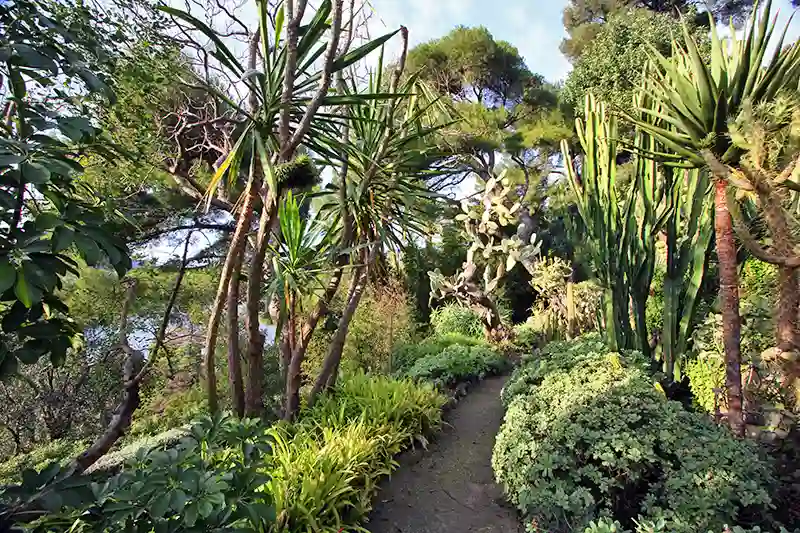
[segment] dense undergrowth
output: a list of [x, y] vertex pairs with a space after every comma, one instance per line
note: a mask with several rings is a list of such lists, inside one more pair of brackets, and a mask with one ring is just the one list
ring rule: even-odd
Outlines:
[[[5, 490], [7, 521], [14, 507], [24, 504], [28, 517], [43, 515], [31, 525], [31, 531], [333, 531], [352, 531], [369, 510], [378, 479], [395, 469], [394, 455], [439, 426], [446, 397], [435, 390], [432, 385], [359, 373], [343, 379], [335, 391], [304, 411], [296, 424], [279, 423], [269, 428], [254, 420], [236, 420], [230, 417], [202, 417], [174, 447], [142, 448], [120, 473], [96, 483], [89, 477], [73, 478], [54, 466], [41, 472], [25, 471], [22, 486]], [[39, 490], [62, 474], [55, 490]]]
[[[506, 369], [506, 360], [482, 340], [450, 334], [397, 348], [402, 362], [395, 378], [356, 372], [341, 378], [333, 393], [320, 397], [312, 407], [305, 407], [295, 423], [280, 422], [270, 425], [254, 420], [238, 420], [231, 416], [211, 417], [204, 415], [190, 425], [148, 437], [110, 455], [109, 460], [123, 465], [113, 476], [107, 470], [79, 477], [70, 475], [63, 449], [28, 458], [19, 483], [8, 486], [0, 495], [6, 507], [0, 510], [0, 523], [27, 522], [30, 531], [198, 531], [321, 532], [358, 531], [371, 506], [378, 480], [396, 469], [395, 455], [405, 448], [421, 442], [441, 425], [441, 409], [449, 397], [438, 390]], [[19, 480], [19, 471], [6, 473], [6, 482]]]
[[[768, 523], [774, 479], [771, 466], [753, 443], [733, 438], [726, 428], [715, 425], [707, 416], [685, 410], [681, 404], [668, 400], [649, 374], [647, 362], [637, 352], [609, 353], [599, 335], [590, 334], [571, 341], [553, 343], [526, 360], [514, 374], [502, 394], [508, 409], [496, 442], [492, 462], [498, 481], [502, 483], [512, 503], [520, 510], [531, 532], [608, 531], [615, 529], [591, 529], [591, 522], [602, 518], [619, 521], [624, 528], [642, 531], [689, 532], [721, 531], [726, 524], [754, 525]], [[648, 529], [650, 521], [661, 529]]]

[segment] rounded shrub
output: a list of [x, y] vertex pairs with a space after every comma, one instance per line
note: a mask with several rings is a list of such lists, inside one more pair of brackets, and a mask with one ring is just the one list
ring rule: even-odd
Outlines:
[[432, 311], [430, 317], [430, 322], [434, 332], [437, 335], [457, 334], [469, 337], [480, 338], [484, 337], [484, 329], [483, 322], [477, 312], [465, 306], [455, 303], [449, 303]]
[[558, 368], [535, 377], [527, 393], [511, 394], [510, 404], [494, 448], [492, 463], [498, 481], [535, 531], [581, 531], [599, 518], [610, 517], [631, 529], [635, 521], [662, 521], [670, 533], [690, 533], [713, 530], [721, 531], [725, 524], [737, 523], [739, 516], [760, 517], [770, 505], [768, 488], [773, 481], [770, 466], [751, 443], [735, 439], [727, 430], [715, 425], [707, 417], [684, 410], [680, 404], [666, 399], [639, 365], [628, 365], [620, 354], [597, 353], [579, 358], [568, 369]]
[[488, 346], [467, 346], [454, 343], [435, 354], [418, 359], [405, 373], [407, 377], [417, 380], [429, 381], [440, 386], [450, 386], [462, 381], [483, 377], [503, 371], [508, 364], [507, 359]]

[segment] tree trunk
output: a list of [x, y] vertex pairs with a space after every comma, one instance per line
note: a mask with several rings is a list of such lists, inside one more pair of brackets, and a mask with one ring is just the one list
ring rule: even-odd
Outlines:
[[[797, 268], [784, 264], [778, 264], [779, 281], [779, 297], [776, 321], [776, 340], [778, 348], [784, 351], [792, 351], [800, 349], [800, 325], [798, 321], [798, 309], [800, 309], [800, 280]], [[757, 187], [764, 211], [766, 222], [772, 236], [774, 250], [779, 256], [790, 257], [795, 253], [791, 231], [782, 204], [782, 198], [774, 193], [766, 184], [762, 183]]]
[[252, 216], [252, 212], [256, 194], [253, 182], [253, 169], [251, 169], [250, 178], [244, 193], [245, 197], [243, 206], [232, 239], [228, 254], [220, 274], [220, 280], [208, 324], [202, 360], [206, 383], [206, 389], [210, 412], [215, 414], [218, 410], [218, 400], [214, 362], [216, 343], [221, 316], [225, 305], [230, 281], [236, 261], [241, 261]]
[[[322, 368], [314, 384], [311, 395], [312, 404], [317, 395], [327, 390], [335, 384], [336, 376], [349, 329], [350, 323], [355, 313], [366, 286], [368, 278], [368, 268], [366, 265], [358, 268], [354, 273], [346, 305], [336, 331], [332, 339], [328, 353], [324, 359]], [[370, 259], [374, 260], [376, 253], [370, 253]]]
[[234, 265], [229, 286], [227, 302], [228, 320], [228, 373], [232, 402], [234, 411], [239, 418], [243, 417], [245, 408], [239, 340], [239, 317], [238, 313], [240, 280], [242, 261], [242, 255], [239, 255]]
[[260, 216], [256, 247], [248, 270], [246, 326], [248, 333], [248, 342], [247, 355], [249, 371], [248, 376], [247, 390], [245, 396], [245, 411], [248, 416], [253, 417], [260, 416], [263, 411], [262, 387], [263, 381], [263, 355], [265, 339], [260, 330], [259, 312], [261, 300], [261, 292], [264, 274], [263, 269], [268, 243], [272, 230], [277, 218], [277, 201], [272, 194], [264, 194], [262, 198], [262, 212]]
[[727, 418], [733, 433], [738, 436], [744, 436], [744, 425], [742, 409], [742, 391], [740, 341], [740, 325], [736, 244], [734, 239], [732, 219], [728, 208], [725, 181], [715, 177], [715, 222], [716, 244], [720, 275], [720, 295], [723, 323], [723, 341], [725, 350], [727, 402]]

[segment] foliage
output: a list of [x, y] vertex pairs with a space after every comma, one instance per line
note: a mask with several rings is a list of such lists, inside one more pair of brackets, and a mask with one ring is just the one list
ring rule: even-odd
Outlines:
[[463, 263], [466, 257], [466, 244], [457, 225], [453, 224], [443, 224], [440, 234], [441, 240], [435, 243], [430, 241], [425, 242], [424, 247], [412, 241], [405, 249], [402, 256], [402, 268], [405, 288], [414, 306], [414, 318], [417, 324], [423, 325], [429, 322], [431, 310], [430, 305], [430, 283], [427, 276], [427, 272], [438, 268], [444, 276], [451, 276], [455, 274]]
[[[611, 350], [635, 348], [649, 355], [649, 346], [645, 312], [655, 260], [655, 236], [668, 208], [661, 201], [665, 190], [655, 165], [646, 161], [638, 151], [634, 154], [636, 173], [627, 190], [621, 196], [617, 190], [617, 165], [618, 131], [616, 117], [607, 113], [606, 106], [589, 94], [585, 100], [585, 120], [576, 119], [577, 133], [584, 156], [580, 168], [576, 167], [567, 141], [561, 142], [564, 159], [572, 163], [566, 165], [569, 182], [575, 195], [577, 208], [586, 231], [585, 244], [598, 282], [603, 289], [603, 323]], [[651, 138], [637, 130], [635, 144], [641, 150], [651, 148]]]
[[[242, 531], [341, 531], [358, 522], [369, 511], [377, 480], [396, 468], [393, 456], [414, 440], [420, 439], [441, 425], [441, 408], [447, 399], [428, 385], [358, 373], [342, 380], [332, 394], [321, 397], [314, 407], [304, 411], [296, 424], [281, 423], [267, 430], [257, 421], [202, 417], [179, 442], [139, 450], [122, 471], [90, 490], [90, 479], [69, 477], [69, 472], [50, 467], [37, 476], [34, 472], [24, 472], [25, 486], [6, 489], [2, 494], [6, 503], [34, 495], [46, 508], [34, 514], [40, 519], [32, 525], [34, 531], [63, 530], [73, 525], [83, 531], [128, 531], [131, 527], [172, 531], [201, 531], [232, 528]], [[65, 481], [48, 494], [37, 492], [47, 477]]]
[[[191, 434], [183, 439], [174, 448], [150, 450], [142, 449], [123, 471], [99, 485], [91, 486], [87, 477], [71, 478], [68, 470], [49, 467], [38, 474], [32, 471], [23, 473], [23, 485], [6, 488], [2, 496], [11, 506], [11, 518], [17, 503], [40, 503], [44, 509], [34, 511], [32, 516], [42, 516], [32, 524], [33, 531], [64, 530], [71, 527], [84, 531], [121, 531], [133, 528], [185, 531], [237, 527], [253, 531], [265, 531], [275, 518], [271, 495], [259, 489], [270, 479], [260, 468], [271, 448], [258, 421], [250, 420], [237, 421], [230, 417], [212, 418], [205, 417], [192, 426]], [[52, 479], [63, 485], [53, 488]]]
[[[634, 96], [641, 86], [641, 79], [652, 47], [668, 57], [672, 49], [672, 39], [681, 32], [680, 22], [669, 12], [653, 12], [649, 10], [632, 8], [615, 11], [599, 29], [594, 39], [584, 47], [565, 83], [562, 97], [570, 106], [580, 109], [586, 93], [591, 92], [614, 109], [631, 111], [634, 104]], [[700, 43], [703, 39], [703, 29], [690, 23], [690, 31]]]
[[499, 373], [508, 366], [508, 361], [493, 349], [487, 346], [474, 346], [470, 347], [457, 344], [444, 348], [441, 352], [416, 359], [413, 365], [403, 373], [411, 379], [430, 381], [439, 386], [443, 387], [452, 386], [459, 382], [475, 379], [481, 379], [488, 375]]
[[439, 92], [467, 99], [473, 96], [480, 102], [492, 106], [502, 107], [523, 97], [531, 85], [535, 85], [538, 80], [526, 67], [523, 59], [516, 48], [508, 42], [495, 40], [485, 27], [470, 28], [458, 26], [445, 36], [417, 46], [408, 53], [407, 70], [412, 73], [420, 72], [420, 76], [431, 83]]
[[5, 485], [14, 482], [19, 482], [23, 471], [29, 469], [41, 471], [54, 461], [65, 465], [86, 449], [87, 443], [83, 441], [65, 438], [51, 441], [44, 445], [37, 447], [30, 452], [16, 455], [0, 464], [0, 485]]
[[390, 372], [390, 357], [395, 346], [406, 343], [411, 339], [413, 324], [411, 318], [411, 311], [406, 293], [399, 284], [387, 279], [379, 285], [374, 285], [368, 288], [351, 322], [343, 356], [343, 363], [371, 372]]
[[483, 324], [481, 318], [475, 311], [468, 307], [458, 303], [449, 303], [435, 309], [431, 312], [430, 321], [434, 334], [441, 336], [452, 334], [456, 334], [468, 337], [481, 338], [483, 335]]
[[535, 292], [536, 298], [526, 325], [530, 334], [537, 332], [540, 337], [539, 341], [548, 341], [568, 338], [569, 329], [570, 305], [573, 305], [574, 335], [599, 329], [601, 316], [601, 290], [591, 281], [572, 284], [572, 302], [569, 301], [569, 284], [573, 276], [573, 268], [565, 261], [555, 256], [555, 258], [547, 258], [527, 264], [526, 267], [531, 276], [530, 284]]
[[771, 470], [751, 443], [734, 439], [726, 430], [711, 423], [705, 416], [685, 411], [677, 402], [668, 401], [638, 365], [630, 365], [618, 354], [605, 352], [590, 353], [580, 350], [567, 356], [573, 364], [533, 375], [538, 383], [513, 397], [495, 445], [493, 464], [498, 481], [503, 483], [511, 499], [537, 531], [580, 530], [599, 517], [608, 516], [630, 525], [632, 520], [664, 520], [668, 531], [685, 533], [722, 528], [725, 523], [733, 523], [739, 515], [757, 516], [770, 506], [769, 487], [772, 482]]
[[[531, 354], [524, 357], [521, 365], [515, 369], [502, 391], [501, 398], [504, 405], [508, 406], [517, 395], [526, 394], [540, 384], [543, 379], [551, 373], [568, 370], [577, 364], [593, 360], [607, 352], [607, 346], [601, 333], [594, 332], [586, 334], [571, 340], [556, 341], [548, 343]], [[637, 367], [644, 370], [648, 367], [648, 363], [638, 351], [625, 351], [617, 355], [630, 367]]]
[[729, 123], [735, 121], [745, 106], [755, 106], [772, 101], [785, 90], [795, 91], [800, 73], [800, 44], [796, 43], [783, 48], [783, 35], [773, 41], [774, 23], [771, 19], [771, 0], [761, 13], [753, 13], [744, 36], [731, 43], [719, 35], [715, 24], [711, 25], [711, 61], [704, 61], [698, 44], [685, 22], [682, 36], [674, 40], [672, 57], [668, 58], [654, 49], [652, 56], [657, 66], [654, 75], [647, 77], [646, 89], [661, 109], [661, 116], [669, 118], [668, 122], [660, 123], [644, 120], [633, 120], [637, 125], [650, 133], [675, 153], [674, 160], [686, 160], [699, 167], [707, 165], [702, 150], [708, 150], [723, 164], [737, 164], [745, 149], [736, 145], [729, 134]]
[[[564, 10], [563, 19], [565, 28], [569, 36], [562, 42], [561, 51], [574, 61], [581, 58], [603, 31], [606, 25], [620, 13], [635, 11], [671, 16], [681, 15], [700, 25], [707, 20], [709, 13], [716, 19], [725, 22], [731, 19], [739, 20], [749, 12], [753, 4], [748, 0], [716, 0], [710, 1], [680, 0], [653, 1], [649, 0], [571, 0]], [[697, 13], [697, 7], [710, 12]]]
[[[781, 385], [780, 380], [773, 367], [777, 362], [766, 360], [762, 355], [766, 350], [774, 345], [774, 320], [770, 311], [772, 303], [765, 304], [757, 298], [744, 301], [741, 309], [742, 323], [741, 345], [743, 385], [746, 397], [752, 401], [749, 408], [755, 410], [758, 406], [769, 405], [782, 407], [794, 405], [794, 393]], [[714, 413], [715, 401], [714, 389], [722, 389], [725, 378], [725, 364], [722, 331], [722, 315], [711, 312], [693, 333], [693, 357], [687, 362], [686, 371], [695, 402], [704, 410], [710, 413]], [[725, 407], [723, 394], [718, 394], [717, 405], [723, 412]]]
[[[0, 5], [0, 24], [4, 29], [0, 42], [0, 54], [4, 59], [0, 70], [9, 126], [3, 129], [0, 138], [1, 216], [5, 229], [0, 246], [0, 289], [3, 295], [0, 375], [15, 374], [20, 362], [30, 365], [46, 354], [56, 366], [63, 362], [69, 349], [77, 344], [79, 329], [69, 315], [68, 309], [57, 293], [68, 273], [76, 273], [76, 264], [70, 252], [78, 252], [91, 266], [105, 261], [122, 274], [132, 265], [126, 244], [106, 228], [107, 217], [101, 201], [87, 188], [76, 182], [75, 177], [83, 169], [75, 155], [85, 154], [85, 147], [95, 141], [99, 132], [84, 115], [84, 107], [94, 95], [114, 96], [102, 79], [109, 27], [82, 4], [18, 1]], [[72, 94], [58, 88], [55, 78], [72, 89]]]
[[422, 439], [426, 432], [437, 429], [441, 421], [440, 409], [446, 399], [427, 385], [416, 385], [407, 380], [400, 381], [358, 373], [341, 380], [332, 394], [320, 397], [312, 408], [301, 413], [301, 421], [294, 425], [278, 425], [267, 432], [275, 440], [275, 450], [268, 468], [272, 477], [266, 489], [274, 495], [278, 521], [277, 527], [282, 531], [314, 531], [335, 532], [345, 530], [362, 519], [369, 511], [378, 480], [392, 472], [397, 466], [393, 456], [415, 439]]
[[743, 299], [755, 302], [761, 301], [771, 303], [777, 302], [778, 296], [778, 274], [777, 269], [774, 265], [754, 259], [748, 259], [742, 267], [740, 278], [740, 287]]
[[446, 348], [453, 345], [472, 346], [485, 346], [488, 344], [483, 339], [473, 336], [467, 336], [457, 333], [450, 333], [440, 336], [433, 336], [418, 342], [411, 342], [407, 344], [402, 344], [396, 347], [392, 354], [392, 371], [404, 372], [410, 368], [418, 359], [435, 356]]

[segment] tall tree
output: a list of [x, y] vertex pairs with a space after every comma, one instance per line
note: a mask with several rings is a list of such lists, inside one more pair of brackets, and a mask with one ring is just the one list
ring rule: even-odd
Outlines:
[[744, 435], [742, 403], [738, 277], [732, 219], [727, 197], [727, 186], [737, 184], [727, 167], [739, 168], [745, 150], [732, 142], [730, 126], [747, 106], [757, 106], [774, 101], [784, 90], [796, 91], [800, 74], [800, 42], [783, 48], [784, 32], [777, 40], [773, 40], [774, 22], [770, 22], [772, 2], [768, 0], [760, 16], [752, 15], [745, 37], [738, 38], [730, 45], [718, 35], [713, 21], [711, 27], [711, 62], [704, 61], [697, 42], [685, 26], [683, 37], [676, 45], [678, 52], [669, 59], [654, 51], [653, 58], [658, 67], [653, 76], [647, 78], [647, 89], [662, 110], [659, 115], [645, 109], [639, 110], [652, 116], [664, 117], [666, 124], [655, 124], [634, 118], [635, 123], [677, 154], [683, 165], [686, 161], [698, 167], [708, 167], [714, 176], [715, 222], [716, 248], [720, 266], [720, 295], [723, 317], [723, 334], [726, 357], [726, 379], [729, 423], [736, 434]]
[[[587, 47], [595, 38], [603, 26], [615, 13], [632, 8], [642, 8], [658, 13], [663, 13], [673, 17], [679, 14], [695, 14], [698, 10], [703, 11], [708, 10], [717, 20], [726, 21], [732, 17], [737, 21], [748, 14], [753, 3], [748, 0], [714, 0], [710, 2], [703, 0], [571, 0], [563, 13], [563, 23], [569, 36], [562, 41], [561, 50], [567, 57], [574, 61], [581, 57]], [[698, 19], [701, 23], [708, 20], [706, 15], [701, 15]]]

